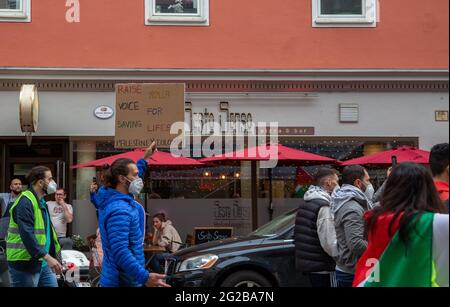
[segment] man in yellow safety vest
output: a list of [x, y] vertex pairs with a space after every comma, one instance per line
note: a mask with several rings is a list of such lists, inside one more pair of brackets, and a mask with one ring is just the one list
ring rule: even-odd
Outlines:
[[52, 225], [47, 205], [44, 199], [45, 196], [56, 192], [57, 186], [53, 179], [50, 169], [44, 166], [38, 166], [33, 168], [27, 178], [30, 188], [19, 196], [10, 209], [10, 222], [6, 242], [8, 267], [11, 278], [11, 287], [58, 287], [56, 274], [61, 274], [62, 266], [56, 259], [61, 250], [56, 233]]

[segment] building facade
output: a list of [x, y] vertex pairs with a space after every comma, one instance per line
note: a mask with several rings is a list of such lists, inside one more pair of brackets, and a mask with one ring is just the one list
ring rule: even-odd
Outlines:
[[[219, 118], [225, 111], [236, 122], [277, 122], [280, 128], [280, 140], [283, 144], [340, 159], [344, 159], [405, 144], [429, 149], [435, 144], [449, 140], [448, 111], [449, 107], [448, 82], [448, 0], [435, 0], [428, 6], [417, 0], [286, 0], [282, 1], [192, 0], [178, 1], [166, 0], [92, 1], [0, 0], [0, 181], [0, 188], [7, 189], [10, 178], [23, 177], [34, 164], [46, 164], [52, 169], [60, 186], [67, 188], [76, 213], [72, 232], [85, 236], [95, 231], [95, 212], [89, 202], [88, 187], [93, 177], [98, 176], [95, 169], [72, 170], [69, 166], [119, 152], [114, 148], [115, 118], [99, 118], [94, 112], [100, 107], [115, 108], [114, 84], [128, 82], [186, 82], [186, 118], [194, 116], [204, 122]], [[243, 165], [238, 170], [227, 168], [212, 170], [213, 176], [205, 176], [206, 171], [155, 175], [155, 189], [164, 199], [152, 202], [149, 212], [168, 211], [185, 235], [195, 226], [228, 225], [234, 220], [235, 226], [242, 234], [249, 230], [249, 211], [248, 167]], [[40, 110], [38, 131], [33, 135], [32, 147], [27, 147], [24, 135], [20, 129], [18, 96], [22, 84], [36, 84], [39, 90]], [[279, 212], [296, 205], [297, 169], [282, 168], [274, 175], [275, 206]], [[267, 174], [261, 169], [259, 192], [261, 208], [267, 207]], [[183, 217], [189, 214], [203, 218], [184, 222]], [[267, 210], [261, 210], [260, 223], [267, 221]], [[233, 198], [237, 193], [240, 201]]]

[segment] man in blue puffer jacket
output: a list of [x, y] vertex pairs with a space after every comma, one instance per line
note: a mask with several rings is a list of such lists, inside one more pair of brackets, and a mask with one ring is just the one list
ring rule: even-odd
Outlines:
[[170, 287], [163, 282], [166, 276], [154, 273], [149, 273], [145, 268], [145, 261], [143, 247], [143, 243], [145, 231], [145, 212], [141, 205], [134, 200], [133, 195], [139, 194], [143, 186], [142, 180], [139, 176], [139, 169], [131, 159], [119, 159], [112, 164], [105, 176], [106, 186], [99, 189], [95, 197], [95, 204], [99, 213], [99, 224], [104, 255], [100, 285], [104, 287], [140, 287], [144, 286], [155, 287]]

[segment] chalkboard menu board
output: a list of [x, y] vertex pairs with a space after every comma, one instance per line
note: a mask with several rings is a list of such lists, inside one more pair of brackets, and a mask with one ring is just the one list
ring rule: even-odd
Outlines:
[[214, 241], [222, 240], [230, 238], [233, 236], [234, 229], [231, 227], [199, 227], [194, 229], [194, 237], [195, 243], [196, 245]]

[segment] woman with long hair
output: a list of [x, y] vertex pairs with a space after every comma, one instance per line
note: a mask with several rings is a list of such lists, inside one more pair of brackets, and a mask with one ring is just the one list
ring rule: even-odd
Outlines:
[[158, 213], [153, 216], [153, 223], [154, 231], [153, 238], [152, 242], [154, 246], [162, 247], [166, 249], [166, 253], [157, 254], [152, 258], [151, 265], [152, 270], [158, 273], [163, 273], [163, 268], [161, 264], [165, 259], [170, 257], [171, 255], [179, 250], [181, 241], [180, 235], [173, 225], [172, 221], [168, 220], [164, 213]]
[[440, 200], [431, 175], [425, 167], [414, 163], [404, 163], [395, 167], [386, 184], [386, 189], [382, 197], [381, 205], [375, 209], [366, 213], [366, 227], [368, 239], [368, 247], [358, 263], [353, 286], [368, 287], [416, 287], [449, 286], [449, 218], [447, 210]]

